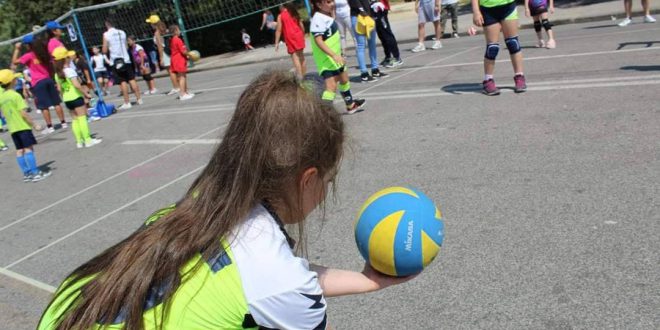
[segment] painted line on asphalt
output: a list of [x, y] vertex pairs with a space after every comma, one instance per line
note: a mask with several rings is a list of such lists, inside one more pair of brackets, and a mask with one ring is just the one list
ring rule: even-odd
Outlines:
[[9, 270], [4, 268], [0, 268], [0, 274], [1, 274], [13, 279], [24, 283], [50, 293], [55, 293], [56, 288], [52, 286], [42, 282], [23, 275]]
[[148, 193], [141, 196], [102, 216], [88, 223], [50, 243], [18, 259], [4, 267], [5, 269], [9, 269], [34, 256], [42, 252], [76, 234], [93, 225], [142, 200], [147, 198], [172, 185], [192, 175], [206, 167], [206, 164], [201, 166], [157, 188]]
[[[82, 194], [90, 190], [100, 186], [139, 167], [144, 165], [176, 150], [183, 147], [185, 145], [181, 144], [160, 153], [125, 170], [111, 176], [68, 196], [29, 214], [6, 225], [0, 227], [0, 232], [1, 232], [32, 217], [41, 213], [58, 205]], [[218, 127], [197, 136], [193, 139], [200, 139], [226, 126], [228, 124], [223, 124]]]
[[196, 145], [214, 145], [220, 143], [221, 139], [152, 139], [148, 140], [131, 140], [122, 142], [123, 145], [177, 145], [181, 144]]

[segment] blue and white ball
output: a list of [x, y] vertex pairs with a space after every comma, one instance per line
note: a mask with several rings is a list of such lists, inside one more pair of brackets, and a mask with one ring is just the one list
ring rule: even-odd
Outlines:
[[382, 190], [371, 196], [364, 204], [359, 214], [355, 227], [355, 236], [358, 249], [367, 262], [376, 270], [382, 273], [393, 276], [406, 276], [420, 273], [426, 266], [432, 262], [439, 252], [444, 236], [444, 225], [441, 212], [427, 196], [415, 189], [402, 187], [391, 187]]

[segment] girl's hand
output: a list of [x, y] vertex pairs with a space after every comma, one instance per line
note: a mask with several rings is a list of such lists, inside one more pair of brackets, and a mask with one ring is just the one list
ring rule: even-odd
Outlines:
[[333, 59], [338, 65], [342, 66], [346, 63], [345, 62], [344, 58], [340, 55], [335, 55], [331, 57], [333, 58]]
[[15, 45], [15, 49], [21, 50], [20, 49], [22, 45], [22, 44], [21, 42], [17, 42]]
[[479, 12], [475, 12], [473, 15], [473, 22], [475, 26], [481, 27], [483, 26], [484, 20], [482, 14]]
[[549, 10], [549, 12], [550, 14], [554, 14], [554, 5], [550, 5]]
[[526, 17], [530, 17], [531, 16], [531, 12], [529, 8], [525, 8], [525, 15]]
[[395, 277], [383, 274], [373, 269], [370, 265], [365, 263], [365, 266], [362, 272], [362, 274], [373, 282], [374, 286], [373, 291], [380, 290], [390, 286], [404, 283], [416, 277], [418, 275], [413, 275], [405, 277]]

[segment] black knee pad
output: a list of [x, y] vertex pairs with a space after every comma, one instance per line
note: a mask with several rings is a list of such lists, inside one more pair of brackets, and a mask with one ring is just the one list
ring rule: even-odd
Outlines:
[[506, 38], [505, 41], [507, 47], [510, 53], [511, 54], [515, 54], [521, 51], [521, 47], [519, 41], [518, 36], [513, 36], [515, 37]]
[[540, 32], [542, 28], [542, 25], [540, 21], [534, 21], [534, 29], [536, 32]]
[[488, 43], [487, 46], [485, 54], [485, 58], [491, 60], [495, 60], [498, 54], [500, 49], [500, 45], [497, 43]]
[[143, 74], [143, 79], [146, 81], [152, 81], [154, 79], [151, 74]]
[[542, 24], [544, 28], [546, 31], [551, 30], [552, 26], [552, 25], [549, 21], [548, 19], [542, 19]]

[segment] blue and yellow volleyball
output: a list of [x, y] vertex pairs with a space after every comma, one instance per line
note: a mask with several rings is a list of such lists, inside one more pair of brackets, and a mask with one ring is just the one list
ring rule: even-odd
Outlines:
[[406, 276], [419, 273], [434, 260], [440, 250], [444, 235], [444, 225], [440, 209], [436, 207], [432, 200], [416, 189], [403, 187], [391, 187], [382, 190], [369, 197], [359, 212], [355, 227], [355, 237], [358, 248], [361, 254], [374, 269], [382, 273], [393, 276]]

